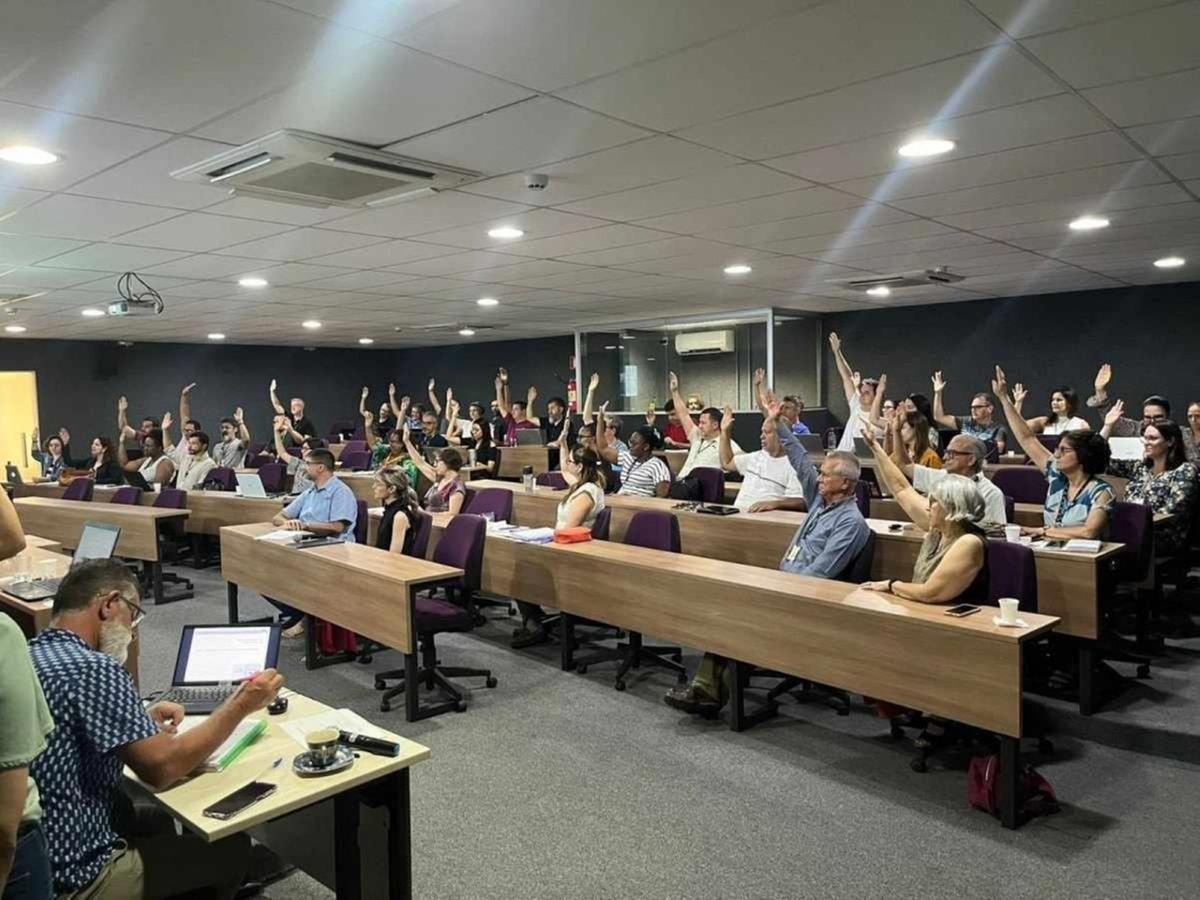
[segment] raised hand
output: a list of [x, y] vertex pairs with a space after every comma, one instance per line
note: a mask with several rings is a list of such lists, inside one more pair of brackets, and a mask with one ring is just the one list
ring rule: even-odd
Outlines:
[[766, 411], [766, 419], [770, 421], [778, 419], [781, 413], [782, 403], [777, 400], [773, 400], [767, 404]]
[[527, 393], [527, 400], [531, 402], [536, 400], [538, 396], [538, 392], [535, 386], [530, 386]]
[[453, 401], [454, 397], [452, 387], [448, 387], [446, 391], [446, 402], [449, 406]]
[[731, 432], [734, 421], [734, 415], [733, 410], [730, 404], [726, 404], [723, 408], [721, 426], [721, 430], [725, 432]]
[[401, 398], [400, 404], [399, 404], [402, 415], [407, 411], [410, 405], [411, 401], [409, 396], [406, 395]]
[[887, 378], [887, 374], [882, 372], [879, 378], [876, 392], [881, 397], [886, 396]]
[[185, 395], [189, 394], [192, 389], [196, 387], [196, 383], [193, 382], [184, 387], [181, 391], [181, 395]]
[[765, 370], [762, 368], [756, 368], [753, 377], [753, 383], [756, 387], [762, 385], [765, 380]]
[[64, 447], [70, 443], [70, 435], [68, 430], [64, 427], [59, 429], [57, 433]]
[[171, 427], [174, 421], [170, 412], [166, 412], [163, 417], [161, 423], [161, 427], [164, 432]]
[[862, 380], [862, 377], [860, 371], [854, 371], [851, 376], [851, 380], [853, 385], [856, 390], [860, 388]]
[[831, 332], [828, 337], [828, 341], [833, 352], [836, 353], [840, 352], [841, 346], [841, 342], [840, 338], [836, 332]]
[[286, 417], [281, 415], [274, 416], [274, 426], [276, 431], [281, 434], [287, 434], [289, 427]]
[[[653, 426], [656, 424], [657, 414], [653, 407], [647, 409], [645, 416], [646, 424]], [[601, 408], [601, 412], [607, 408], [607, 401]]]
[[498, 375], [502, 383], [507, 383], [508, 379], [508, 371], [503, 367], [498, 368]]
[[128, 406], [127, 398], [123, 395], [118, 398], [117, 407], [119, 413], [123, 414], [127, 412]]
[[363, 416], [365, 428], [369, 430], [372, 426], [374, 422], [374, 414], [368, 410], [363, 412]]
[[939, 370], [933, 373], [932, 380], [933, 389], [935, 393], [943, 392], [946, 386], [946, 382], [942, 376], [942, 372]]
[[388, 387], [388, 391], [389, 397], [394, 397], [396, 390], [395, 383], [389, 383]]
[[435, 388], [436, 382], [434, 378], [430, 378], [428, 384], [428, 391], [432, 392]]
[[270, 381], [269, 389], [272, 393], [277, 390], [277, 382], [275, 378]]
[[992, 381], [992, 389], [995, 396], [999, 399], [1004, 399], [1007, 395], [1007, 381], [1005, 373], [999, 365], [995, 365]]
[[32, 431], [32, 435], [31, 439], [33, 444], [36, 446], [40, 446], [41, 442], [40, 437], [40, 432], [39, 427], [35, 426]]
[[1022, 383], [1017, 383], [1014, 387], [1012, 393], [1012, 398], [1014, 405], [1017, 409], [1020, 409], [1027, 395], [1027, 391]]
[[1103, 394], [1111, 380], [1112, 374], [1112, 368], [1110, 364], [1105, 363], [1100, 366], [1094, 381], [1095, 394]]
[[1116, 424], [1118, 420], [1123, 416], [1124, 410], [1123, 400], [1117, 400], [1111, 407], [1104, 417], [1104, 425], [1110, 428]]
[[369, 394], [369, 387], [363, 386], [361, 393], [361, 398], [364, 402], [368, 398]]
[[[609, 404], [609, 401], [606, 401], [599, 406], [598, 415], [600, 423], [600, 427], [602, 427], [605, 420]], [[653, 420], [647, 423], [653, 425]]]
[[600, 385], [600, 377], [598, 373], [592, 373], [589, 379], [588, 389], [593, 391]]
[[[669, 381], [668, 386], [670, 391], [673, 393], [677, 392], [679, 388], [679, 380], [675, 372], [669, 372]], [[681, 416], [687, 411], [685, 410], [678, 410]]]
[[240, 425], [244, 423], [244, 409], [240, 406], [235, 409], [234, 414], [235, 421]]

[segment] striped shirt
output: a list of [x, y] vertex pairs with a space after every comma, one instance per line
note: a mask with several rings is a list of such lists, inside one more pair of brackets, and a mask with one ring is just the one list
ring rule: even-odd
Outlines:
[[627, 449], [619, 453], [618, 461], [621, 468], [622, 484], [618, 494], [653, 497], [658, 483], [671, 481], [670, 469], [663, 460], [655, 456], [639, 461], [634, 459], [630, 451]]

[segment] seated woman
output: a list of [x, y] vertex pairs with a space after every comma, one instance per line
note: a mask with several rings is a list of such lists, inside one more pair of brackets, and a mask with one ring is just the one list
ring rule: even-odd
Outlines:
[[60, 429], [58, 433], [47, 438], [44, 442], [40, 441], [39, 431], [35, 426], [32, 437], [31, 455], [41, 466], [41, 478], [49, 480], [58, 480], [65, 470], [76, 467], [69, 458], [69, 434], [65, 428]]
[[902, 405], [891, 419], [890, 426], [885, 434], [883, 450], [899, 468], [915, 464], [938, 470], [942, 467], [942, 459], [930, 442], [928, 420], [918, 413], [905, 413]]
[[304, 463], [304, 455], [309, 450], [325, 447], [324, 441], [314, 437], [307, 437], [299, 447], [294, 446], [290, 448], [285, 447], [284, 440], [290, 431], [291, 426], [286, 416], [276, 416], [274, 426], [275, 445], [277, 461], [285, 465], [288, 474], [294, 476], [290, 494], [300, 494], [312, 485], [312, 480]]
[[474, 450], [475, 465], [484, 466], [484, 471], [475, 477], [495, 478], [499, 460], [499, 452], [493, 442], [491, 429], [483, 418], [476, 418], [471, 423], [468, 437], [461, 436], [456, 419], [447, 435], [450, 445], [464, 445]]
[[376, 471], [372, 486], [374, 498], [382, 504], [383, 512], [378, 529], [376, 541], [376, 548], [411, 556], [418, 520], [418, 500], [405, 471], [398, 466], [385, 466]]
[[[568, 491], [558, 505], [556, 515], [556, 528], [592, 527], [598, 513], [605, 508], [604, 494], [605, 480], [600, 467], [600, 458], [594, 449], [577, 445], [571, 452], [563, 451], [562, 475], [568, 484]], [[514, 632], [512, 644], [515, 649], [546, 642], [547, 635], [542, 623], [545, 614], [539, 605], [522, 601], [516, 601], [522, 617], [522, 627]]]
[[1186, 426], [1182, 429], [1186, 458], [1195, 465], [1200, 466], [1200, 402], [1193, 402], [1188, 405], [1186, 416]]
[[466, 488], [459, 474], [464, 462], [458, 449], [448, 447], [440, 451], [434, 464], [427, 463], [412, 441], [409, 425], [405, 423], [402, 434], [404, 443], [410, 458], [421, 473], [433, 483], [424, 498], [425, 509], [431, 513], [450, 512], [453, 516], [461, 512], [466, 499]]
[[1043, 513], [1044, 528], [1022, 528], [1022, 533], [1054, 540], [1068, 540], [1073, 538], [1102, 539], [1108, 534], [1109, 510], [1115, 498], [1111, 486], [1098, 476], [1107, 470], [1110, 457], [1109, 444], [1099, 435], [1085, 430], [1065, 431], [1053, 454], [1040, 443], [1009, 395], [1005, 373], [997, 365], [992, 384], [993, 392], [1003, 408], [1012, 435], [1035, 466], [1044, 471], [1049, 484]]
[[74, 463], [74, 467], [88, 470], [88, 475], [97, 485], [120, 485], [126, 482], [121, 468], [115, 460], [112, 441], [107, 436], [96, 436], [90, 446], [91, 455], [89, 460], [79, 460]]
[[[1126, 502], [1148, 505], [1155, 513], [1169, 514], [1173, 518], [1155, 526], [1155, 554], [1172, 555], [1186, 548], [1192, 523], [1197, 491], [1197, 470], [1194, 464], [1186, 460], [1183, 436], [1179, 425], [1168, 419], [1160, 419], [1145, 427], [1142, 434], [1144, 458], [1139, 460], [1110, 460], [1107, 470], [1108, 474], [1129, 479], [1125, 494]], [[1117, 401], [1105, 416], [1106, 428], [1123, 414], [1123, 402]]]
[[[1079, 405], [1078, 396], [1072, 388], [1063, 386], [1053, 391], [1050, 400], [1050, 412], [1046, 415], [1023, 420], [1034, 433], [1050, 435], [1062, 435], [1070, 431], [1091, 431], [1091, 426], [1084, 419], [1076, 415]], [[1018, 394], [1023, 399], [1024, 391]]]

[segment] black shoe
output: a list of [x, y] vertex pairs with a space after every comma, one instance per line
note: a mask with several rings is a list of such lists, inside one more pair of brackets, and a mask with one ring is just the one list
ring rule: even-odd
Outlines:
[[664, 696], [664, 702], [673, 708], [692, 714], [707, 716], [715, 716], [720, 710], [723, 704], [709, 697], [692, 685], [671, 688]]
[[543, 644], [548, 642], [549, 638], [544, 628], [539, 625], [532, 628], [523, 629], [519, 633], [515, 634], [511, 641], [511, 647], [515, 649], [519, 649], [539, 644]]

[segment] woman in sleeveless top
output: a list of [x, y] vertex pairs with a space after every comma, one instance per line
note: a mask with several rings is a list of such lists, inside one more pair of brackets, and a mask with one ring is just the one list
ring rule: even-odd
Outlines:
[[412, 489], [407, 475], [400, 466], [383, 466], [376, 472], [372, 486], [374, 498], [382, 504], [383, 512], [377, 533], [376, 548], [411, 556], [418, 518], [418, 504], [416, 494]]

